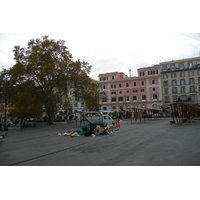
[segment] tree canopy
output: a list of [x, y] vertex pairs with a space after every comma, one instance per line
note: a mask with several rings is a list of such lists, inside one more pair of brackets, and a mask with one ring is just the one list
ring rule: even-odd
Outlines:
[[20, 109], [25, 111], [25, 106], [31, 113], [35, 107], [38, 112], [41, 110], [42, 105], [48, 116], [49, 124], [53, 124], [53, 118], [60, 104], [62, 104], [63, 98], [67, 98], [68, 88], [73, 86], [75, 99], [86, 98], [86, 93], [90, 94], [88, 87], [92, 85], [90, 76], [91, 66], [87, 62], [78, 60], [73, 60], [72, 55], [66, 46], [64, 40], [57, 40], [51, 39], [47, 36], [42, 36], [41, 38], [31, 39], [26, 47], [14, 46], [14, 57], [16, 64], [5, 73], [9, 76], [9, 79], [16, 88], [17, 93], [15, 96], [15, 101], [18, 110], [14, 110], [18, 113]]

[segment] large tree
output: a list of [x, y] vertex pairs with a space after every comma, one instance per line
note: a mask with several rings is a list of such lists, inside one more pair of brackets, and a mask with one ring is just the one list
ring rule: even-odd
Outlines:
[[38, 101], [43, 103], [46, 112], [49, 120], [49, 124], [53, 124], [53, 118], [57, 110], [59, 105], [61, 105], [63, 98], [67, 95], [68, 89], [70, 86], [75, 88], [74, 94], [78, 99], [78, 95], [87, 89], [82, 85], [89, 83], [91, 80], [88, 74], [90, 73], [91, 67], [88, 63], [80, 60], [74, 61], [71, 54], [66, 46], [64, 40], [57, 40], [51, 39], [47, 36], [42, 36], [41, 38], [31, 39], [28, 43], [27, 48], [18, 46], [14, 46], [14, 58], [16, 63], [9, 71], [10, 78], [15, 85], [27, 85], [26, 92], [30, 92], [34, 100], [38, 100]]

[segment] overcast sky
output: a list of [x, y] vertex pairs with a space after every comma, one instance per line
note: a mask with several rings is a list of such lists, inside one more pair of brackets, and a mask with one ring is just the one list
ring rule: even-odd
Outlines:
[[199, 12], [197, 1], [194, 1], [191, 7], [181, 1], [156, 1], [149, 1], [145, 0], [135, 1], [130, 1], [126, 0], [120, 1], [110, 1], [108, 0], [94, 1], [87, 0], [59, 1], [20, 1], [5, 0], [3, 12], [0, 15], [1, 19], [0, 36], [0, 69], [12, 67], [15, 63], [13, 59], [13, 46], [18, 45], [25, 48], [29, 39], [40, 37], [43, 35], [48, 35], [53, 39], [62, 39], [66, 41], [66, 45], [75, 59], [86, 60], [92, 67], [90, 76], [95, 79], [98, 79], [98, 74], [103, 73], [116, 71], [123, 72], [129, 76], [129, 68], [132, 76], [137, 76], [137, 68], [150, 66], [154, 64], [158, 64], [162, 61], [166, 61], [191, 57], [200, 55], [200, 35], [197, 30], [198, 18], [194, 14]]

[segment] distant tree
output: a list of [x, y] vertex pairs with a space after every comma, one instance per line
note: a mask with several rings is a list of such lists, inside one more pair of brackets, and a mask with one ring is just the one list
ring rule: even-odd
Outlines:
[[43, 103], [45, 111], [48, 114], [49, 124], [53, 124], [53, 118], [57, 111], [63, 100], [63, 97], [67, 96], [69, 86], [75, 87], [74, 94], [77, 99], [80, 92], [84, 92], [86, 88], [82, 86], [90, 82], [90, 77], [87, 75], [90, 73], [91, 67], [87, 62], [81, 62], [80, 60], [74, 61], [71, 54], [65, 45], [65, 40], [57, 40], [51, 39], [47, 36], [42, 36], [41, 38], [31, 39], [28, 43], [27, 48], [22, 48], [19, 46], [14, 46], [14, 58], [16, 63], [9, 71], [10, 78], [13, 83], [17, 85], [25, 85], [27, 86], [26, 90], [27, 94], [32, 94], [31, 98], [38, 101]]
[[87, 109], [91, 111], [99, 110], [100, 106], [99, 102], [100, 102], [101, 97], [101, 93], [99, 91], [99, 83], [93, 80], [92, 81], [88, 83], [86, 87], [87, 87], [87, 89], [85, 93], [84, 93], [82, 98], [85, 100], [85, 104]]
[[68, 116], [72, 114], [72, 106], [68, 98], [67, 98], [63, 101], [63, 105], [62, 106], [64, 110], [64, 114]]
[[5, 108], [1, 111], [3, 111], [5, 116], [4, 116], [5, 121], [6, 121], [7, 111], [7, 106], [11, 103], [11, 99], [13, 95], [15, 90], [14, 89], [14, 85], [11, 81], [7, 72], [9, 71], [4, 69], [0, 74], [0, 101], [2, 108]]

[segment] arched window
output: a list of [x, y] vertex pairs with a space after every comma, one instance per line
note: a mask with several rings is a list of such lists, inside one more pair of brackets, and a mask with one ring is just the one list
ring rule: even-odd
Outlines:
[[107, 110], [107, 107], [105, 106], [104, 105], [103, 110]]

